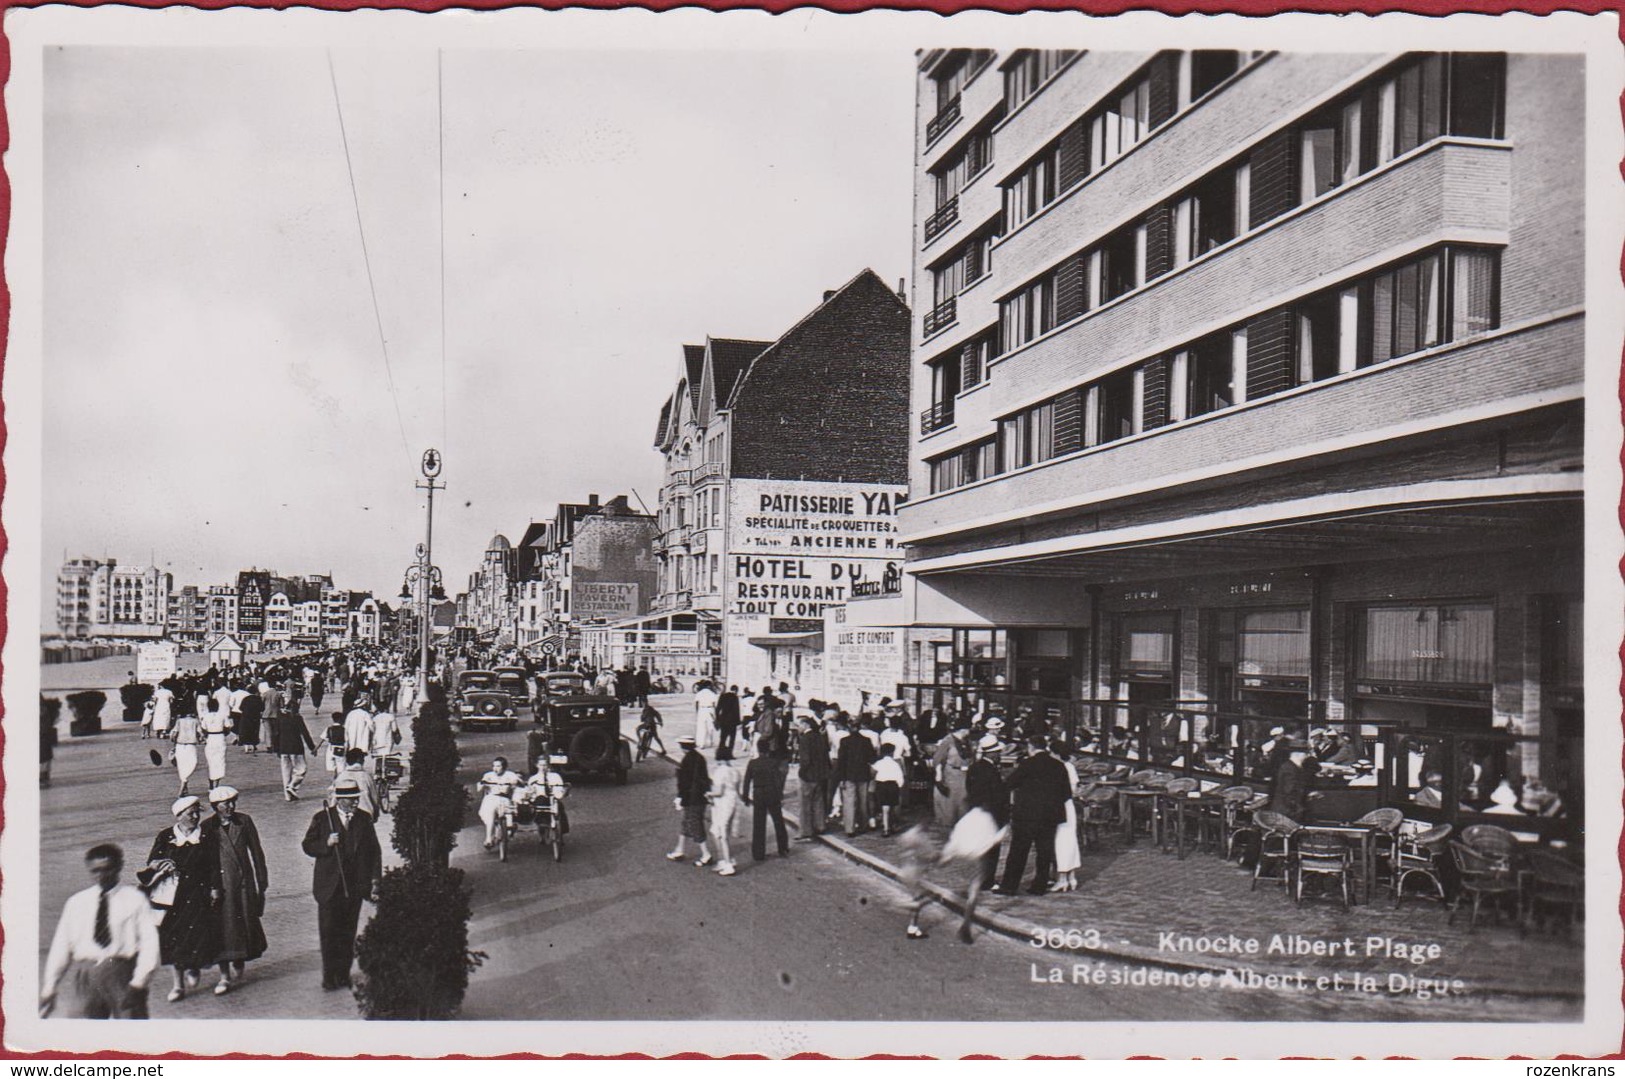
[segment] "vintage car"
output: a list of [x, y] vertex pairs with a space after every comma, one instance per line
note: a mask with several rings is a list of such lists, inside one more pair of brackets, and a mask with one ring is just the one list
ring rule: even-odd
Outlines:
[[518, 707], [506, 689], [502, 687], [497, 672], [484, 670], [465, 670], [458, 675], [453, 708], [453, 721], [466, 729], [481, 725], [488, 725], [511, 731], [517, 727]]
[[568, 762], [560, 766], [561, 773], [567, 775], [613, 775], [617, 783], [625, 784], [632, 766], [631, 744], [621, 733], [620, 705], [614, 697], [588, 694], [559, 694], [538, 699], [535, 710], [536, 727], [527, 736], [527, 774], [534, 774], [537, 762], [549, 756], [562, 756]]
[[510, 695], [515, 704], [516, 711], [522, 713], [531, 711], [532, 704], [531, 677], [523, 667], [495, 667], [498, 686]]
[[594, 692], [583, 675], [574, 671], [552, 671], [540, 673], [535, 676], [538, 702], [554, 697], [587, 695]]

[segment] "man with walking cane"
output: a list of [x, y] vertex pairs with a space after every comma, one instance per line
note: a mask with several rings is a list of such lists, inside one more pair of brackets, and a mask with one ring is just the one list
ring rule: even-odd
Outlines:
[[381, 874], [381, 852], [371, 816], [359, 808], [360, 786], [349, 779], [336, 785], [333, 803], [315, 814], [302, 843], [305, 853], [315, 859], [312, 891], [318, 906], [318, 926], [323, 969], [322, 987], [328, 990], [349, 986], [356, 934], [363, 900], [369, 899]]

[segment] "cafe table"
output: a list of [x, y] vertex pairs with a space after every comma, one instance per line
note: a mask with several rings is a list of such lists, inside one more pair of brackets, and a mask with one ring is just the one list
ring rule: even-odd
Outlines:
[[1158, 805], [1167, 792], [1160, 786], [1125, 785], [1118, 788], [1118, 811], [1124, 825], [1124, 839], [1129, 845], [1134, 842], [1133, 826], [1134, 818], [1133, 808], [1136, 803], [1148, 803], [1153, 843], [1161, 846], [1161, 820]]
[[1340, 836], [1346, 839], [1358, 839], [1360, 847], [1360, 877], [1359, 902], [1369, 902], [1375, 879], [1375, 838], [1380, 829], [1372, 825], [1349, 822], [1317, 822], [1303, 825], [1296, 834], [1315, 833]]
[[1209, 810], [1215, 810], [1222, 814], [1224, 803], [1222, 796], [1215, 791], [1191, 791], [1179, 793], [1162, 792], [1163, 796], [1157, 800], [1157, 814], [1165, 818], [1162, 824], [1162, 835], [1166, 837], [1171, 827], [1174, 839], [1177, 859], [1182, 861], [1185, 856], [1186, 822], [1193, 812], [1198, 815]]

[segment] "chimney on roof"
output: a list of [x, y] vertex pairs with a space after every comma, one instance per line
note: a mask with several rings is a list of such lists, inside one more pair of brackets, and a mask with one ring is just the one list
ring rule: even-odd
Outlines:
[[599, 505], [599, 496], [595, 493], [590, 493], [588, 504], [589, 508], [597, 508]]
[[898, 298], [906, 304], [908, 299], [906, 284], [906, 278], [900, 277], [898, 286], [896, 291]]

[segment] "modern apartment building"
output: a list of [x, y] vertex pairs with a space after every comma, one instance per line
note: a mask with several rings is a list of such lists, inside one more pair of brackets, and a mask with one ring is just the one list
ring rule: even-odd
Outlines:
[[[1252, 755], [1275, 727], [1340, 730], [1359, 754], [1358, 780], [1419, 814], [1469, 819], [1508, 798], [1567, 806], [1565, 819], [1525, 825], [1536, 830], [1572, 827], [1579, 812], [1582, 734], [1583, 62], [1557, 55], [1013, 51], [956, 49], [919, 56], [913, 352], [910, 499], [902, 511], [908, 623], [953, 628], [954, 646], [937, 666], [935, 702], [988, 692], [1063, 718], [1089, 738], [1117, 726], [1138, 760], [1206, 762], [1216, 778], [1255, 775]], [[1442, 810], [1417, 801], [1427, 772], [1442, 773]]]
[[619, 652], [664, 668], [720, 675], [739, 684], [816, 682], [821, 677], [823, 609], [848, 597], [852, 583], [881, 576], [888, 561], [898, 559], [893, 521], [906, 492], [908, 310], [904, 300], [868, 269], [825, 295], [821, 303], [774, 342], [711, 338], [703, 345], [684, 345], [674, 392], [662, 408], [654, 445], [666, 464], [658, 508], [659, 599], [648, 621], [623, 625]]

